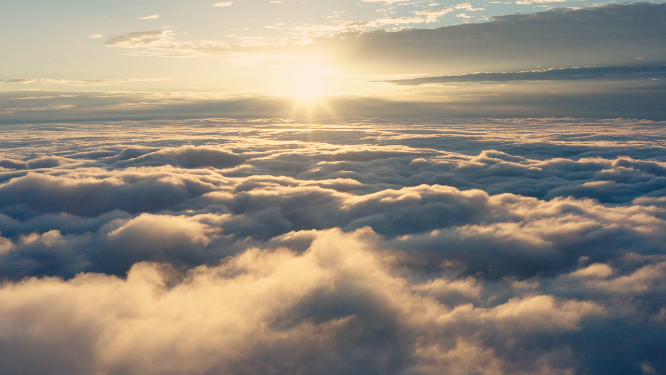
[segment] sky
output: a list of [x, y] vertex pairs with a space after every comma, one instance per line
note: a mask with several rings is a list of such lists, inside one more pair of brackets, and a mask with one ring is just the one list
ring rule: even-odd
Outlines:
[[[5, 51], [0, 72], [1, 122], [19, 122], [26, 118], [110, 118], [106, 113], [109, 109], [122, 118], [126, 107], [145, 112], [169, 106], [171, 99], [218, 107], [220, 101], [238, 107], [236, 100], [274, 100], [273, 106], [282, 107], [286, 99], [296, 108], [286, 117], [375, 115], [365, 101], [387, 101], [387, 111], [406, 102], [434, 106], [439, 117], [593, 117], [665, 119], [663, 106], [666, 54], [664, 46], [666, 6], [662, 3], [613, 4], [578, 1], [441, 2], [427, 1], [274, 1], [188, 2], [163, 0], [134, 2], [61, 2], [31, 1], [6, 3], [0, 16], [0, 48]], [[482, 80], [477, 76], [457, 81], [423, 78], [467, 75], [478, 73], [496, 73]], [[249, 115], [222, 108], [213, 117], [245, 117]], [[535, 71], [529, 78], [503, 79], [500, 74]], [[285, 113], [273, 111], [252, 117], [285, 117]], [[598, 74], [608, 68], [611, 74]], [[125, 108], [115, 108], [121, 101]]]
[[107, 375], [319, 374], [390, 375], [666, 375], [666, 2], [603, 3], [535, 0], [464, 2], [380, 0], [352, 1], [43, 1], [0, 3], [0, 266], [0, 374]]

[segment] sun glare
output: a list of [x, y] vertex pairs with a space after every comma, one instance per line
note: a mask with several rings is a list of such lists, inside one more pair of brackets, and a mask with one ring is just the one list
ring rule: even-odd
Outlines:
[[300, 117], [302, 115], [308, 117], [312, 117], [316, 114], [325, 114], [330, 115], [334, 113], [333, 108], [325, 101], [325, 96], [331, 94], [331, 87], [334, 75], [334, 69], [330, 67], [322, 65], [310, 64], [312, 65], [302, 65], [293, 67], [288, 84], [288, 88], [286, 94], [294, 98], [294, 107], [292, 111], [292, 116]]
[[319, 65], [301, 65], [293, 69], [290, 80], [288, 94], [303, 102], [311, 102], [319, 100], [329, 92], [332, 70], [330, 67]]

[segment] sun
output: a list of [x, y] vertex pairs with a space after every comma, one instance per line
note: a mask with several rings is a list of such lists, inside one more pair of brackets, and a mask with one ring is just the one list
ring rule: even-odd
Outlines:
[[331, 84], [332, 76], [331, 68], [323, 65], [310, 64], [297, 66], [292, 69], [289, 83], [288, 94], [297, 100], [303, 102], [312, 102], [320, 100], [327, 94]]
[[311, 102], [316, 101], [320, 99], [325, 95], [325, 91], [322, 85], [312, 82], [302, 81], [300, 82], [294, 82], [292, 87], [290, 91], [291, 96], [295, 97], [298, 100], [304, 102]]
[[291, 71], [288, 87], [286, 94], [294, 99], [294, 106], [292, 112], [293, 116], [303, 115], [308, 118], [312, 117], [316, 114], [322, 114], [331, 115], [334, 113], [331, 107], [326, 100], [326, 96], [331, 94], [331, 88], [334, 80], [335, 70], [328, 66], [322, 65], [311, 64], [295, 66]]

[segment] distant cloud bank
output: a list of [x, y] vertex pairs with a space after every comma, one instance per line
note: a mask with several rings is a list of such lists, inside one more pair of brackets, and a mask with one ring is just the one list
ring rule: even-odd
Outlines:
[[489, 73], [479, 73], [451, 76], [427, 77], [410, 79], [394, 80], [389, 82], [401, 85], [416, 85], [432, 83], [488, 82], [532, 81], [575, 80], [666, 80], [666, 65], [657, 65], [621, 66], [597, 67], [571, 68], [564, 68], [515, 72]]

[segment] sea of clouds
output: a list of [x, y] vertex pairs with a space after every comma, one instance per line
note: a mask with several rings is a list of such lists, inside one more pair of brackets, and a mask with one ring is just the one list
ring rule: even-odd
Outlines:
[[4, 126], [0, 131], [0, 278], [0, 373], [7, 374], [538, 374], [666, 374], [666, 123], [631, 120], [417, 120], [352, 119], [314, 125], [278, 120], [201, 120]]

